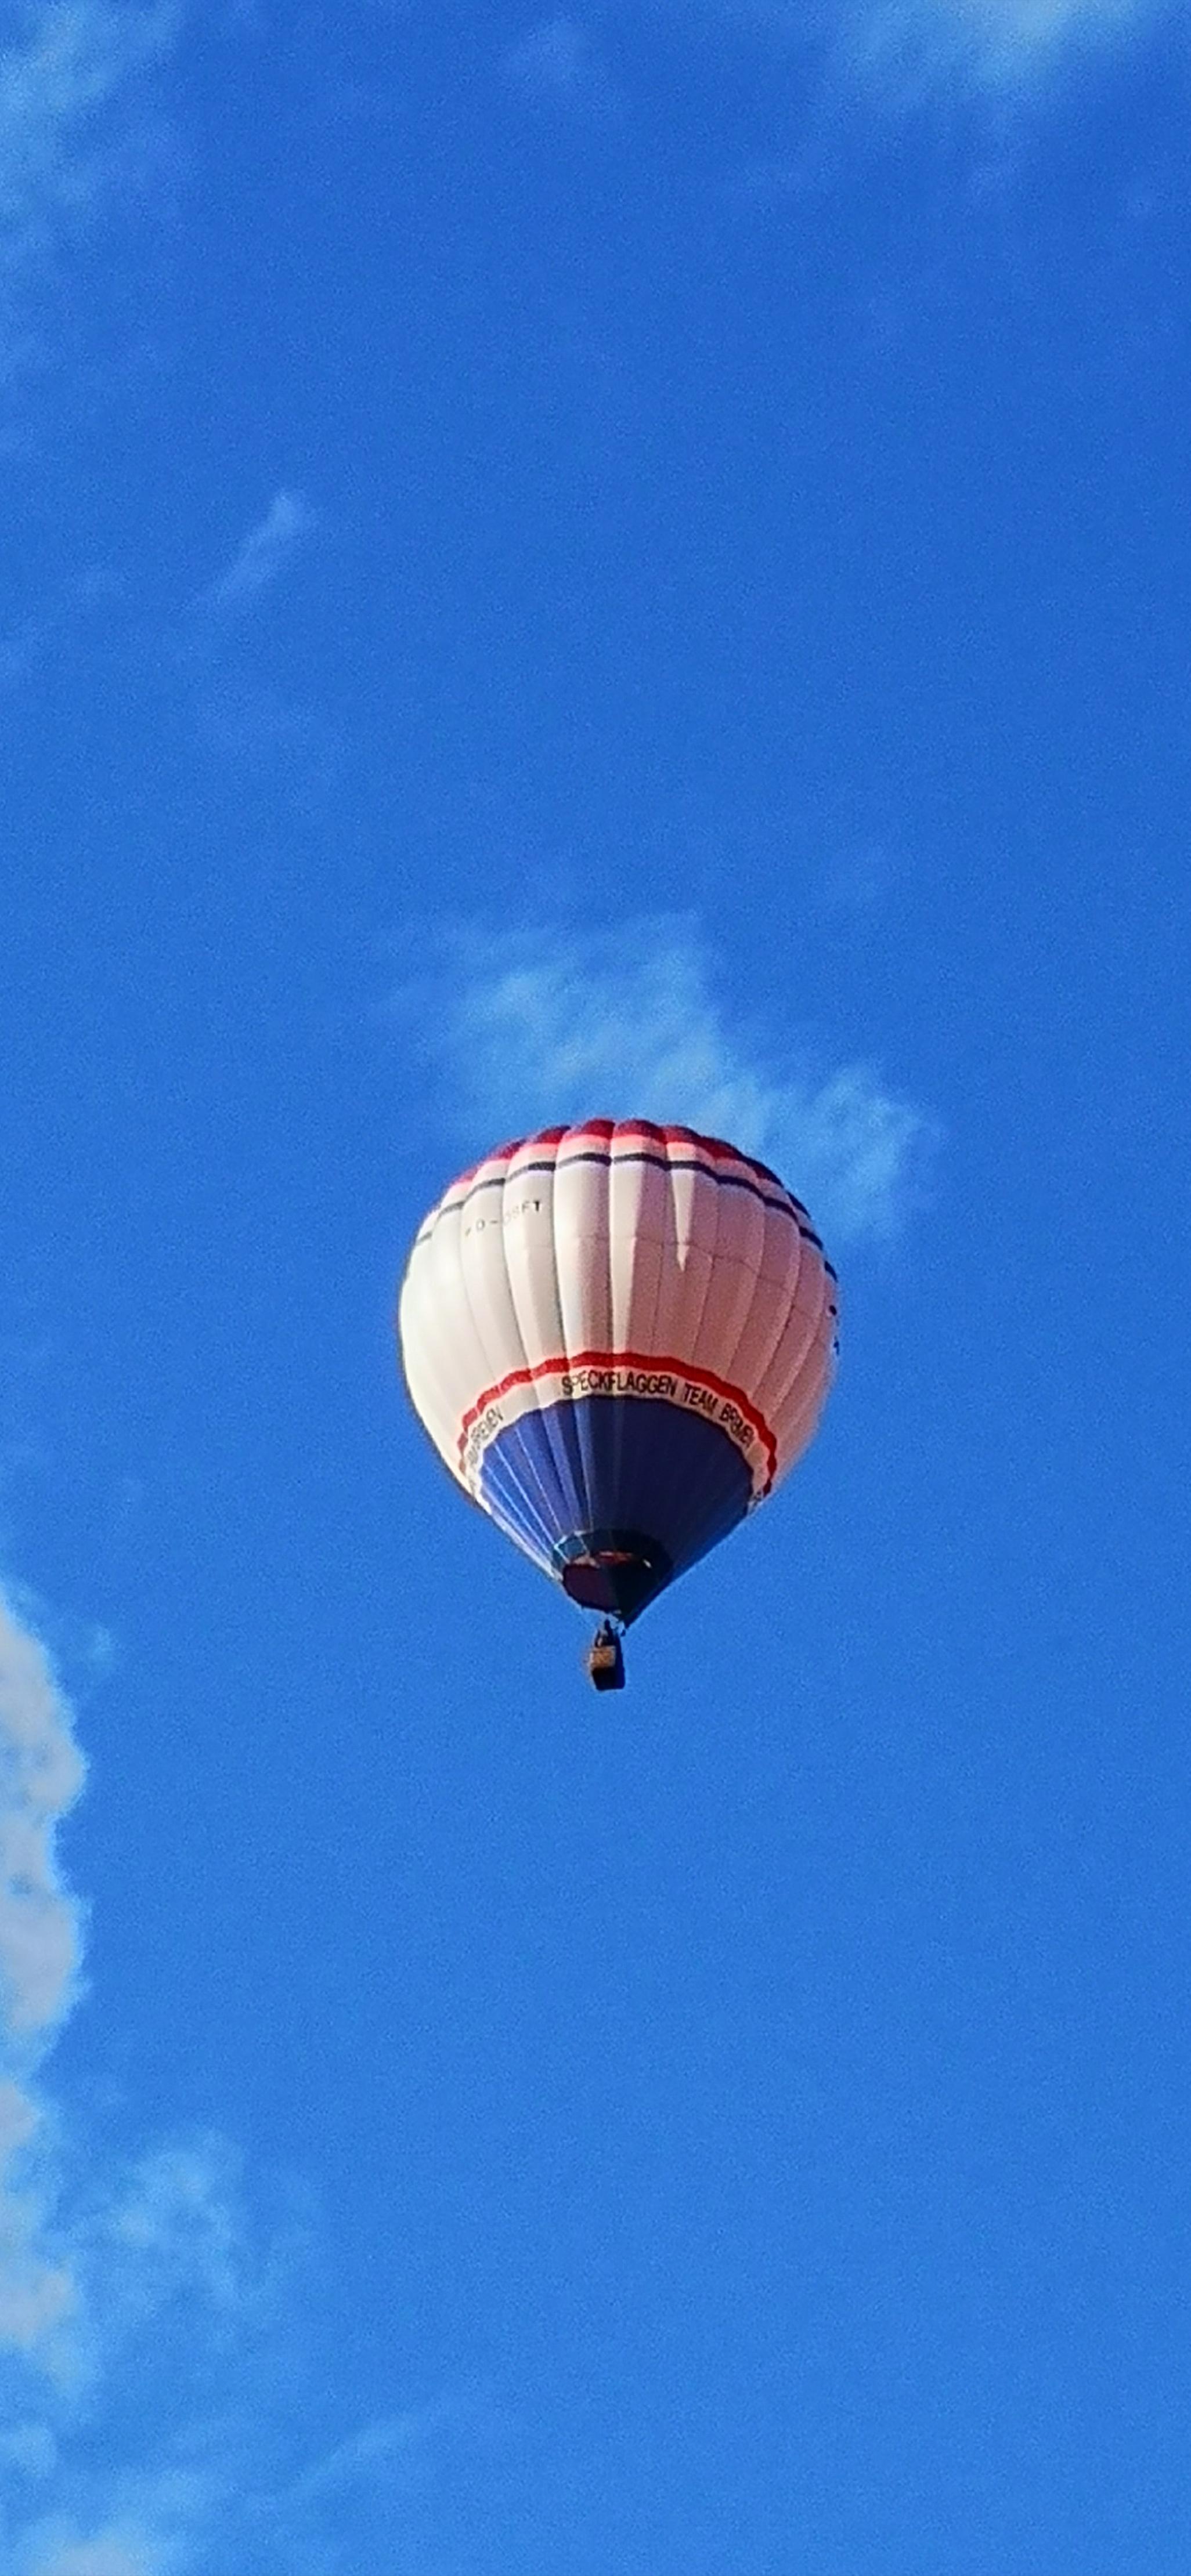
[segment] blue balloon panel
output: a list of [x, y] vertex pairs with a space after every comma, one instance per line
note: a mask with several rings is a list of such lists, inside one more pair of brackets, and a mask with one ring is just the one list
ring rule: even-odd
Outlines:
[[661, 1401], [593, 1395], [528, 1413], [495, 1435], [484, 1454], [481, 1471], [483, 1497], [495, 1520], [584, 1606], [611, 1612], [628, 1623], [667, 1584], [712, 1548], [746, 1515], [752, 1491], [748, 1466], [725, 1431], [698, 1414]]

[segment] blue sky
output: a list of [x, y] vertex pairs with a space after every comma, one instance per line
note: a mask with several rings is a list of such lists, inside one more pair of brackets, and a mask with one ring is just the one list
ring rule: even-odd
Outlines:
[[[1184, 2576], [1191, 2556], [1186, 1202], [1191, 313], [1186, 9], [1090, 0], [670, 0], [587, 11], [73, 1], [0, 18], [1, 739], [0, 1977], [0, 2556], [24, 2576]], [[635, 1630], [624, 1702], [592, 1698], [576, 1615], [449, 1487], [398, 1389], [390, 1333], [396, 1279], [419, 1218], [454, 1171], [523, 1125], [629, 1111], [727, 1129], [808, 1198], [842, 1271], [843, 1366], [821, 1436], [789, 1489]]]

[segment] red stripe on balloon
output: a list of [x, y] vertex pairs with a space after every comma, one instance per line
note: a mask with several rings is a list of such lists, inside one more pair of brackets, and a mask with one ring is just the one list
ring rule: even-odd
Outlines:
[[769, 1426], [742, 1390], [703, 1368], [667, 1355], [649, 1353], [584, 1351], [572, 1356], [553, 1357], [533, 1366], [522, 1366], [483, 1392], [462, 1419], [458, 1442], [461, 1462], [470, 1429], [492, 1403], [497, 1402], [514, 1389], [552, 1376], [571, 1373], [585, 1367], [631, 1368], [651, 1373], [666, 1371], [688, 1380], [721, 1398], [732, 1402], [760, 1439], [768, 1461], [768, 1474], [761, 1493], [769, 1492], [777, 1467], [777, 1442]]
[[[714, 1161], [727, 1160], [738, 1164], [785, 1190], [779, 1176], [768, 1166], [726, 1142], [680, 1125], [661, 1125], [640, 1119], [618, 1123], [598, 1118], [573, 1127], [555, 1127], [512, 1141], [486, 1155], [456, 1178], [447, 1194], [471, 1182], [480, 1170], [490, 1164], [505, 1165], [526, 1148], [583, 1146], [593, 1141], [611, 1145], [643, 1138], [665, 1143], [678, 1143], [699, 1148]], [[788, 1191], [784, 1192], [796, 1207], [803, 1205]]]

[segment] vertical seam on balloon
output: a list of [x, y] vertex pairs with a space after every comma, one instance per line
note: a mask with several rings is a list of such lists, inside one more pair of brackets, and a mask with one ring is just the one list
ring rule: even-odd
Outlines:
[[[696, 1347], [702, 1325], [714, 1272], [715, 1237], [709, 1253], [697, 1312], [693, 1325], [685, 1334], [692, 1348]], [[677, 1227], [677, 1205], [674, 1193], [674, 1162], [667, 1149], [667, 1156], [672, 1203], [675, 1208], [675, 1221]], [[719, 1197], [718, 1193], [713, 1203], [716, 1215], [716, 1227], [718, 1232]], [[695, 1169], [695, 1186], [697, 1191], [702, 1172]], [[692, 1214], [698, 1203], [697, 1198], [692, 1196]], [[706, 1177], [714, 1183], [714, 1174], [708, 1173]]]
[[[523, 1364], [527, 1370], [531, 1370], [528, 1345], [508, 1259], [509, 1230], [505, 1222], [506, 1196], [509, 1184], [512, 1154], [506, 1158], [501, 1178], [501, 1258], [504, 1265], [511, 1310], [514, 1318]], [[559, 1461], [552, 1442], [547, 1442], [557, 1480], [559, 1473]], [[551, 1185], [551, 1236], [553, 1229], [553, 1179]], [[548, 1502], [548, 1496], [543, 1485], [543, 1500]]]
[[[559, 1423], [547, 1418], [547, 1410], [538, 1403], [537, 1409], [542, 1416], [547, 1448], [553, 1464], [558, 1492], [561, 1496], [576, 1485], [575, 1468]], [[557, 1144], [547, 1167], [550, 1173], [550, 1203], [549, 1220], [550, 1260], [559, 1340], [563, 1340], [563, 1318], [556, 1259], [554, 1227], [554, 1192], [557, 1180]], [[506, 1190], [512, 1173], [506, 1171]], [[502, 1225], [502, 1242], [508, 1239]], [[535, 1378], [535, 1399], [537, 1395], [537, 1383]]]
[[821, 1408], [835, 1376], [836, 1364], [831, 1339], [824, 1337], [825, 1309], [821, 1309], [814, 1333], [798, 1369], [793, 1375], [781, 1398], [781, 1412], [792, 1411], [790, 1431], [783, 1436], [794, 1437], [809, 1408]]
[[472, 1295], [463, 1248], [464, 1235], [461, 1227], [458, 1242], [459, 1269], [468, 1311], [476, 1339], [487, 1360], [490, 1356], [490, 1348], [486, 1334], [480, 1324]]
[[[553, 1543], [550, 1537], [550, 1495], [532, 1467], [532, 1461], [522, 1458], [521, 1473], [505, 1452], [500, 1459], [501, 1476], [524, 1507], [526, 1519], [536, 1522], [539, 1534], [536, 1547], [528, 1530], [519, 1530], [504, 1504], [498, 1485], [494, 1491], [485, 1487], [482, 1507], [493, 1521], [519, 1544], [542, 1569], [549, 1570]], [[530, 1467], [533, 1479], [532, 1485], [527, 1481], [523, 1469]]]
[[[441, 1414], [445, 1426], [455, 1420], [458, 1404], [441, 1370], [435, 1339], [432, 1334], [429, 1339], [429, 1357], [424, 1349], [419, 1354], [419, 1372], [425, 1385], [429, 1386], [436, 1408]], [[407, 1277], [398, 1306], [397, 1327], [398, 1344], [406, 1385], [427, 1435], [440, 1455], [445, 1455], [434, 1432], [414, 1394], [402, 1321], [402, 1307], [409, 1282]], [[449, 1470], [466, 1493], [471, 1491], [460, 1470], [447, 1459]], [[419, 1319], [423, 1302], [420, 1292], [415, 1302], [411, 1297], [416, 1323]], [[420, 1337], [416, 1330], [413, 1338], [416, 1345]]]
[[[750, 1272], [752, 1284], [748, 1296], [744, 1301], [731, 1350], [724, 1353], [724, 1366], [726, 1374], [731, 1371], [741, 1347], [755, 1300], [756, 1291], [762, 1272], [758, 1269]], [[733, 1266], [748, 1273], [749, 1266], [742, 1260], [734, 1259]], [[764, 1234], [762, 1234], [760, 1257], [762, 1263], [764, 1258]]]
[[780, 1454], [776, 1481], [781, 1481], [802, 1455], [813, 1436], [833, 1383], [834, 1367], [825, 1353], [822, 1371], [809, 1375], [796, 1411], [783, 1423], [778, 1435]]
[[[787, 1400], [812, 1355], [829, 1296], [828, 1283], [821, 1265], [818, 1274], [818, 1301], [808, 1320], [808, 1330], [799, 1350], [797, 1359], [784, 1376], [770, 1387], [762, 1380], [758, 1391], [759, 1399], [763, 1396], [767, 1407], [775, 1410]], [[769, 1369], [774, 1367], [781, 1346], [780, 1341]]]
[[[607, 1200], [607, 1229], [609, 1268], [609, 1315], [610, 1340], [615, 1344], [618, 1337], [615, 1290], [615, 1243], [613, 1225], [615, 1164], [611, 1149], [615, 1130], [607, 1138], [608, 1166], [606, 1182]], [[624, 1470], [625, 1425], [623, 1416], [617, 1408], [612, 1417], [612, 1489], [619, 1493], [623, 1486]], [[630, 1270], [628, 1316], [632, 1311], [632, 1276]]]
[[[562, 1348], [570, 1356], [570, 1338], [568, 1334], [559, 1263], [556, 1221], [558, 1174], [558, 1146], [563, 1140], [559, 1139], [553, 1150], [553, 1165], [551, 1185], [550, 1242], [554, 1282], [555, 1305], [558, 1313]], [[588, 1471], [588, 1463], [576, 1424], [575, 1429], [578, 1497], [584, 1517], [580, 1526], [591, 1526], [594, 1504]], [[574, 1477], [574, 1462], [568, 1460], [569, 1471]]]
[[[779, 1304], [778, 1322], [763, 1363], [750, 1373], [757, 1385], [761, 1385], [777, 1351], [795, 1303], [805, 1264], [811, 1256], [812, 1247], [799, 1230], [796, 1261], [792, 1283], [787, 1283], [783, 1290], [784, 1308]], [[748, 1321], [757, 1301], [756, 1292], [764, 1274], [763, 1269], [756, 1274], [753, 1295], [737, 1340], [735, 1359]], [[763, 1240], [761, 1259], [764, 1265], [765, 1245]]]
[[721, 1193], [717, 1188], [714, 1201], [715, 1225], [707, 1287], [699, 1328], [702, 1333], [706, 1319], [709, 1304], [714, 1315], [715, 1309], [717, 1271], [720, 1257], [720, 1246], [725, 1214], [725, 1202]]
[[[635, 1346], [647, 1349], [657, 1341], [658, 1313], [661, 1291], [661, 1276], [662, 1264], [659, 1256], [654, 1265], [656, 1272], [652, 1288], [651, 1309], [647, 1323], [647, 1328], [642, 1334], [634, 1330], [631, 1337]], [[667, 1156], [662, 1166], [667, 1190], [669, 1187], [669, 1168]], [[635, 1244], [637, 1248], [651, 1239], [638, 1232], [635, 1236]], [[664, 1248], [664, 1242], [661, 1247], [651, 1243], [651, 1249], [659, 1254]], [[647, 1180], [643, 1185], [641, 1206], [644, 1206], [644, 1192], [649, 1186]], [[644, 1165], [646, 1160], [644, 1156], [640, 1159]]]
[[[580, 1497], [583, 1501], [583, 1529], [595, 1528], [595, 1487], [593, 1483], [593, 1463], [579, 1425], [575, 1425], [575, 1443], [580, 1460]], [[567, 1330], [567, 1312], [562, 1301], [562, 1277], [559, 1273], [559, 1240], [554, 1230], [554, 1276], [557, 1280], [557, 1301], [562, 1322], [562, 1344], [569, 1359], [572, 1351], [572, 1335]], [[568, 1127], [554, 1147], [554, 1193], [558, 1192], [559, 1158], [571, 1132]], [[590, 1323], [590, 1315], [585, 1309], [585, 1289], [583, 1285], [583, 1262], [580, 1262], [580, 1310], [576, 1313], [581, 1328]], [[603, 1203], [603, 1242], [608, 1250], [608, 1203]], [[606, 1281], [606, 1313], [611, 1320], [611, 1274]], [[588, 1337], [584, 1331], [580, 1336], [580, 1348]]]

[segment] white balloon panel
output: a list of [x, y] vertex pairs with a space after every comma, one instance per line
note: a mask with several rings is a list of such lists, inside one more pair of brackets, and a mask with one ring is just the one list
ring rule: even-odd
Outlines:
[[836, 1285], [805, 1211], [770, 1173], [730, 1147], [687, 1130], [595, 1121], [529, 1138], [488, 1158], [448, 1188], [419, 1233], [400, 1296], [400, 1339], [410, 1396], [447, 1467], [484, 1505], [483, 1460], [488, 1444], [529, 1409], [554, 1414], [576, 1368], [588, 1373], [575, 1398], [605, 1391], [609, 1367], [622, 1366], [614, 1392], [701, 1408], [729, 1433], [748, 1462], [754, 1504], [793, 1467], [815, 1428], [834, 1371]]

